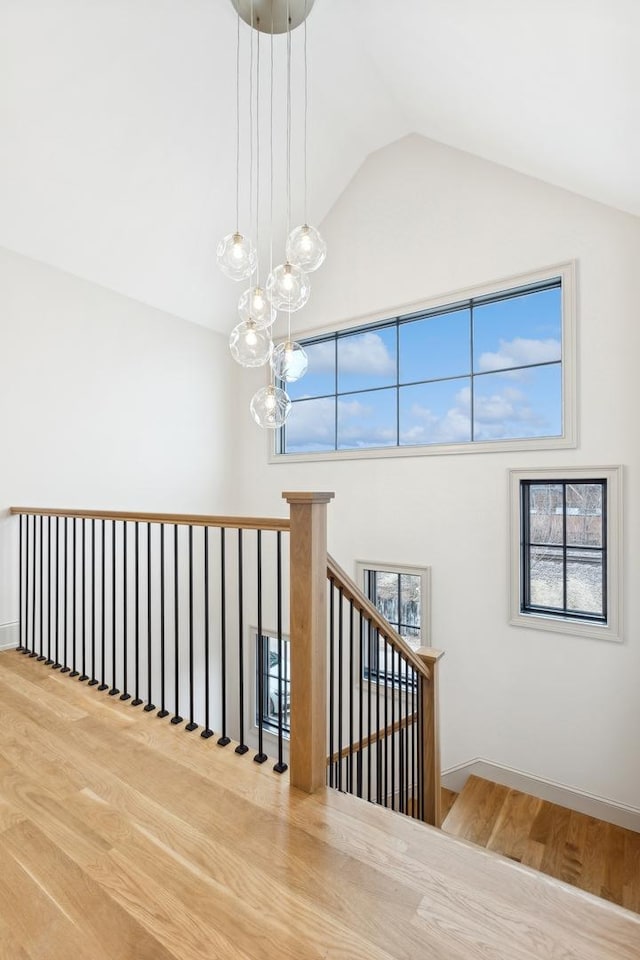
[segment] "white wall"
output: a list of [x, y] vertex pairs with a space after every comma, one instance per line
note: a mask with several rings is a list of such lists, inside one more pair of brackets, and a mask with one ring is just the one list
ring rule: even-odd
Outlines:
[[17, 619], [14, 542], [18, 521], [5, 516], [10, 505], [226, 513], [231, 479], [228, 459], [231, 431], [227, 401], [231, 363], [223, 336], [176, 318], [32, 260], [0, 248], [0, 450], [0, 627]]
[[[357, 558], [432, 565], [433, 645], [443, 648], [443, 764], [446, 769], [479, 757], [640, 810], [640, 695], [640, 597], [637, 588], [640, 515], [636, 494], [640, 464], [635, 389], [640, 342], [637, 308], [637, 274], [640, 261], [640, 223], [637, 219], [472, 156], [414, 136], [388, 146], [368, 159], [322, 225], [329, 249], [326, 265], [314, 276], [311, 304], [295, 317], [296, 331], [329, 325], [401, 305], [573, 259], [578, 261], [578, 376], [579, 444], [577, 450], [267, 465], [264, 438], [246, 414], [238, 463], [241, 485], [235, 492], [237, 510], [280, 514], [280, 491], [294, 489], [335, 490], [336, 498], [330, 509], [329, 549], [348, 570]], [[625, 640], [620, 644], [520, 629], [508, 625], [508, 530], [507, 469], [513, 467], [616, 464], [625, 464]], [[237, 380], [242, 405], [260, 378], [243, 372]], [[394, 523], [372, 522], [382, 501], [388, 504]]]

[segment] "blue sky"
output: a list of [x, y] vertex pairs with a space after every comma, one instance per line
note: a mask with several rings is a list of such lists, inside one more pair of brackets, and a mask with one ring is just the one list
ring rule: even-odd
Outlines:
[[442, 314], [386, 328], [381, 328], [308, 345], [309, 367], [306, 377], [288, 386], [288, 393], [295, 402], [286, 429], [286, 447], [289, 452], [396, 445], [467, 442], [472, 438], [472, 407], [474, 440], [560, 435], [561, 431], [561, 292], [557, 288], [473, 308], [473, 352], [470, 309]]

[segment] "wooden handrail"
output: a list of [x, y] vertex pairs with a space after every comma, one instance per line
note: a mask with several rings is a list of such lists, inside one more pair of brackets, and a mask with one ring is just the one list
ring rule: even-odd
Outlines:
[[355, 744], [345, 747], [338, 753], [333, 754], [331, 757], [327, 757], [327, 765], [334, 763], [346, 758], [355, 753], [372, 745], [388, 736], [390, 736], [407, 727], [418, 720], [418, 714], [415, 712], [410, 715], [401, 718], [391, 725], [383, 728], [374, 733]]
[[327, 577], [338, 584], [344, 596], [353, 603], [357, 610], [367, 618], [379, 632], [414, 670], [418, 674], [429, 680], [432, 676], [429, 667], [424, 663], [420, 659], [408, 644], [394, 629], [362, 591], [330, 554], [327, 554]]
[[15, 515], [29, 515], [103, 520], [118, 520], [134, 522], [175, 524], [189, 526], [221, 527], [239, 529], [257, 529], [267, 531], [290, 531], [290, 520], [285, 518], [241, 517], [200, 515], [190, 514], [167, 514], [163, 513], [90, 510], [19, 507], [9, 507], [9, 513]]

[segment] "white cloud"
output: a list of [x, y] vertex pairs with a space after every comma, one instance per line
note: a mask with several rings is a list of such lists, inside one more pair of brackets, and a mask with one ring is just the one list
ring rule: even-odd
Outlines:
[[537, 339], [516, 338], [510, 341], [500, 340], [498, 352], [485, 352], [481, 354], [479, 362], [480, 370], [485, 371], [557, 361], [561, 360], [561, 342], [553, 337], [543, 340]]
[[357, 336], [345, 338], [339, 342], [338, 351], [340, 372], [349, 374], [362, 373], [379, 376], [394, 374], [396, 367], [395, 360], [391, 355], [380, 335], [372, 332], [368, 332]]
[[314, 449], [325, 449], [334, 446], [335, 438], [335, 401], [330, 398], [323, 398], [307, 402], [295, 403], [286, 424], [287, 449], [291, 450], [295, 448]]

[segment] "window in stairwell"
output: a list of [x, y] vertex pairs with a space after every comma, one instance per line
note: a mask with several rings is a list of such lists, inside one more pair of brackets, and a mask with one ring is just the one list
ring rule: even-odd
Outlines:
[[[413, 650], [429, 645], [430, 587], [430, 568], [361, 561], [356, 563], [357, 579], [365, 594], [382, 615]], [[392, 658], [385, 640], [377, 638], [369, 631], [363, 643], [364, 656], [363, 675], [368, 678], [390, 677], [395, 682], [405, 682], [406, 669], [399, 657]]]
[[[279, 642], [276, 636], [256, 635], [256, 725], [259, 721], [260, 713], [259, 691], [261, 686], [262, 691], [263, 725], [265, 730], [277, 735], [281, 723], [283, 735], [288, 739], [290, 734], [290, 644], [288, 639], [284, 638]], [[262, 651], [262, 661], [260, 656]]]
[[512, 551], [511, 623], [584, 636], [620, 639], [621, 554], [620, 519], [620, 467], [533, 471], [511, 471]]
[[275, 460], [405, 456], [445, 453], [504, 451], [575, 446], [575, 357], [573, 268], [571, 264], [431, 301], [420, 309], [372, 318], [366, 323], [332, 330], [302, 340], [309, 362], [307, 374], [296, 382], [283, 384], [293, 402], [286, 425], [276, 435]]

